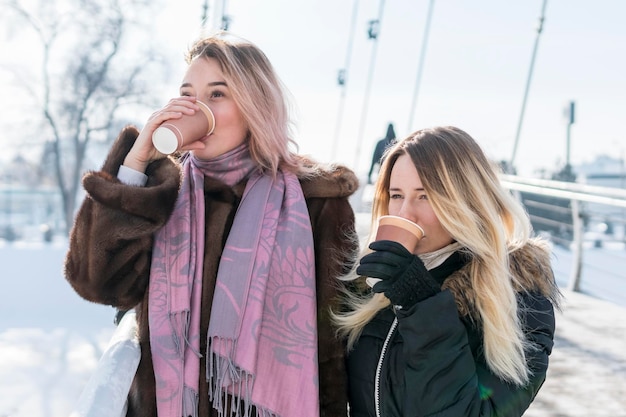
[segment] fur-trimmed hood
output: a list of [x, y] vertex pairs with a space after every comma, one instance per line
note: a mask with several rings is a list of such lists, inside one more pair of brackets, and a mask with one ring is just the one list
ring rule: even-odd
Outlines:
[[[512, 251], [509, 256], [510, 271], [516, 279], [515, 288], [517, 292], [539, 293], [549, 299], [555, 307], [559, 306], [561, 294], [556, 283], [550, 261], [551, 251], [548, 242], [540, 238], [533, 238], [524, 245]], [[476, 295], [476, 289], [471, 285], [470, 270], [470, 262], [463, 267], [449, 276], [442, 285], [442, 289], [448, 289], [453, 293], [459, 312], [462, 316], [468, 315], [477, 320]]]

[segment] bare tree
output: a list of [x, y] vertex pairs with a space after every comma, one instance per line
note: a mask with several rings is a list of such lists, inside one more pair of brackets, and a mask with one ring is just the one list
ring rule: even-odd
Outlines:
[[131, 109], [155, 100], [154, 89], [147, 88], [147, 70], [154, 79], [155, 69], [162, 69], [163, 60], [148, 47], [149, 43], [137, 43], [140, 24], [140, 17], [145, 17], [156, 4], [145, 0], [45, 0], [28, 10], [23, 0], [8, 0], [9, 10], [13, 12], [20, 30], [30, 30], [35, 33], [42, 50], [29, 53], [41, 53], [40, 82], [23, 82], [24, 88], [37, 98], [42, 121], [42, 131], [38, 136], [60, 191], [67, 230], [72, 225], [83, 168], [89, 146], [95, 141], [106, 141], [113, 126], [119, 126], [118, 114], [122, 108]]

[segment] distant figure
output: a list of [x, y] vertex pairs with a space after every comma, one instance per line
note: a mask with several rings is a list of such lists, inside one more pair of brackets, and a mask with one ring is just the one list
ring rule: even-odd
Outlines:
[[375, 166], [378, 166], [378, 169], [380, 169], [385, 150], [393, 144], [395, 143], [396, 136], [393, 124], [389, 123], [387, 130], [386, 136], [382, 139], [377, 142], [373, 155], [371, 165], [368, 174], [368, 184], [372, 184], [371, 177]]

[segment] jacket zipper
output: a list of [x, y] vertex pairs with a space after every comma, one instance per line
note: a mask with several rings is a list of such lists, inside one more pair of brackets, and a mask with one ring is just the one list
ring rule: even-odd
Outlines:
[[382, 348], [377, 367], [376, 371], [375, 384], [375, 409], [377, 417], [381, 417], [380, 402], [380, 380], [382, 371], [382, 367], [384, 359], [391, 337], [397, 326], [398, 322], [397, 317], [395, 317], [393, 322], [388, 333]]

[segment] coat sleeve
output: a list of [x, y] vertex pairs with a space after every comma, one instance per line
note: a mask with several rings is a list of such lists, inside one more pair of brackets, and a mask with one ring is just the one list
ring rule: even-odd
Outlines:
[[100, 171], [88, 173], [82, 178], [86, 196], [75, 218], [70, 235], [69, 249], [65, 261], [65, 277], [78, 294], [89, 301], [127, 309], [134, 306], [143, 299], [148, 283], [154, 232], [164, 225], [172, 211], [177, 197], [180, 181], [180, 172], [173, 160], [165, 159], [151, 163], [146, 172], [148, 179], [145, 188], [122, 184], [116, 177], [119, 168], [138, 135], [136, 128], [127, 127], [120, 133]]
[[347, 416], [347, 379], [345, 358], [346, 352], [345, 341], [338, 338], [330, 317], [331, 308], [337, 311], [340, 300], [338, 277], [346, 272], [358, 246], [358, 241], [355, 233], [354, 214], [347, 198], [316, 198], [308, 200], [313, 230], [316, 259], [319, 361], [320, 389], [320, 408], [322, 417]]
[[548, 357], [552, 350], [555, 324], [552, 304], [543, 296], [524, 295], [520, 301], [523, 313], [521, 318], [529, 341], [535, 346], [527, 352], [526, 360], [532, 373], [529, 383], [520, 387], [505, 382], [490, 372], [483, 360], [474, 358], [468, 340], [468, 331], [458, 315], [453, 296], [449, 291], [445, 291], [418, 304], [407, 312], [399, 313], [399, 329], [405, 342], [403, 347], [406, 360], [405, 381], [407, 389], [404, 409], [408, 415], [447, 417], [520, 417], [533, 400], [545, 379], [548, 365]]

